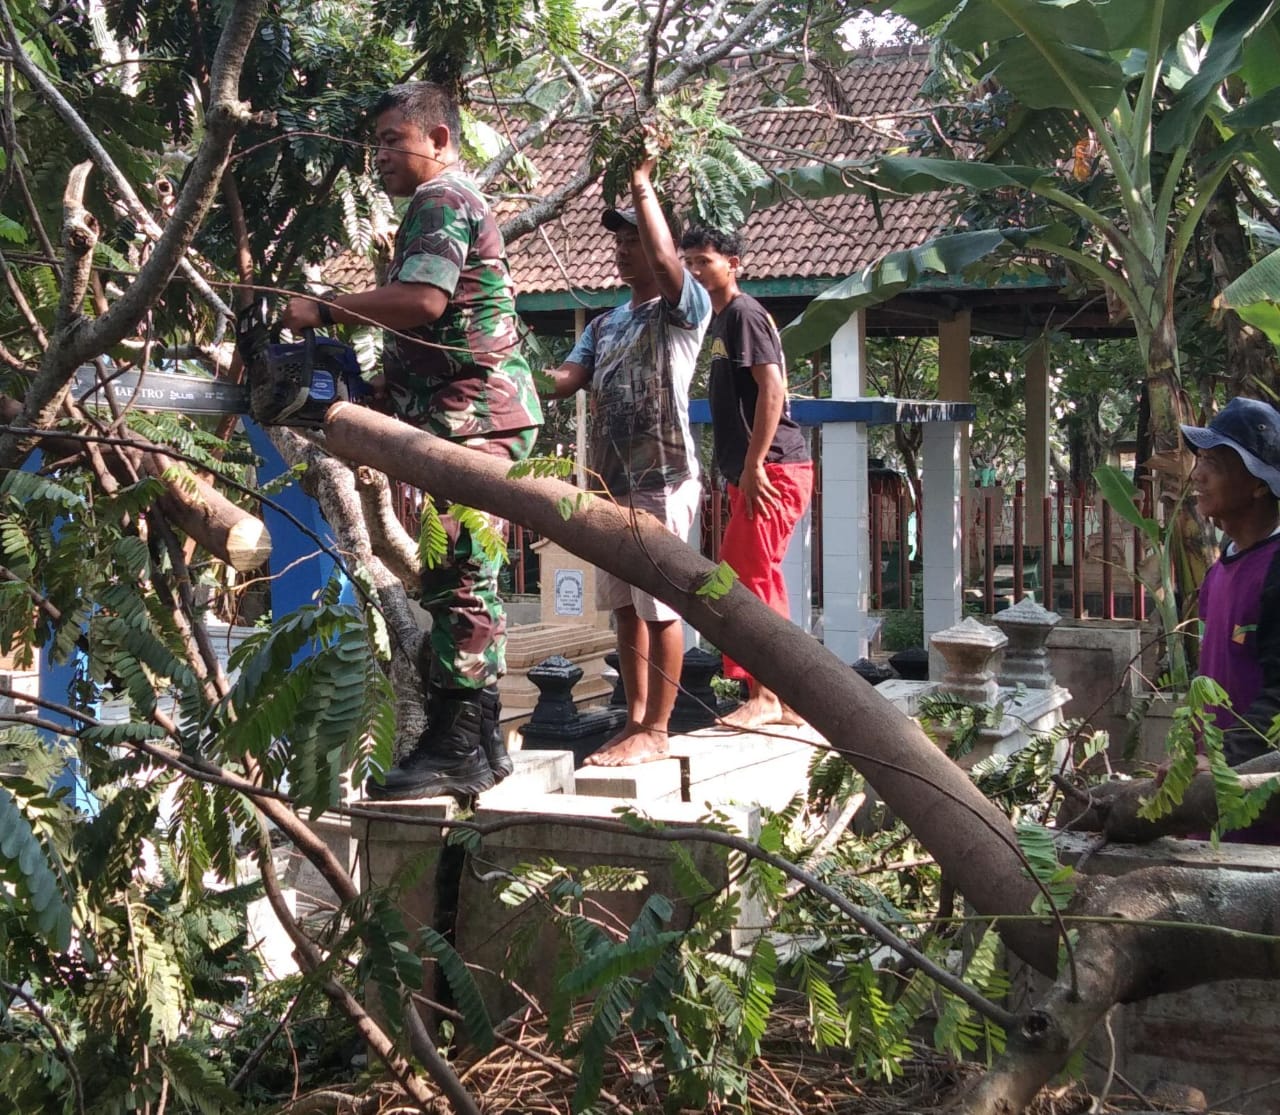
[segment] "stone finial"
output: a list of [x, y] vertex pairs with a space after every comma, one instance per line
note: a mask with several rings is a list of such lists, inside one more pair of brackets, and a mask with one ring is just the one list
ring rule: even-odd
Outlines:
[[678, 694], [669, 724], [671, 734], [684, 733], [712, 725], [723, 711], [711, 685], [712, 678], [721, 670], [722, 656], [693, 646], [684, 653]]
[[535, 684], [540, 694], [531, 719], [538, 724], [565, 723], [576, 717], [577, 712], [572, 693], [574, 687], [583, 676], [582, 668], [569, 659], [557, 655], [543, 660], [528, 671], [528, 679]]
[[947, 669], [937, 691], [976, 704], [994, 704], [998, 689], [995, 674], [997, 656], [1010, 640], [1003, 632], [967, 617], [961, 623], [933, 635], [930, 641], [945, 660]]
[[625, 709], [602, 708], [579, 711], [573, 699], [573, 688], [583, 676], [583, 668], [563, 656], [553, 656], [542, 661], [528, 671], [528, 677], [539, 689], [540, 696], [529, 720], [520, 730], [524, 750], [570, 750], [576, 767], [626, 721]]
[[1053, 629], [1060, 621], [1059, 615], [1044, 608], [1028, 596], [1012, 607], [996, 615], [993, 622], [1007, 635], [1008, 641], [998, 679], [1000, 685], [1011, 688], [1021, 685], [1028, 689], [1052, 689], [1057, 684], [1050, 670], [1046, 641]]

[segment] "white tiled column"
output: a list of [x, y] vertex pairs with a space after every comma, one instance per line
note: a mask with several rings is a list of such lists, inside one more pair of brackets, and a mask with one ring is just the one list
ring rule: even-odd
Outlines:
[[[969, 310], [959, 310], [950, 321], [940, 321], [938, 328], [938, 345], [939, 373], [937, 399], [950, 402], [969, 402], [971, 398], [971, 315]], [[966, 424], [961, 430], [960, 467], [960, 492], [970, 491], [969, 428]], [[962, 561], [970, 560], [970, 555], [962, 555]]]
[[812, 509], [811, 505], [797, 523], [781, 566], [788, 595], [791, 621], [807, 633], [813, 630], [812, 600]]
[[[921, 535], [923, 550], [923, 626], [926, 647], [932, 635], [957, 624], [962, 619], [962, 532], [961, 471], [962, 436], [967, 431], [967, 423], [945, 422], [927, 422], [923, 424], [922, 483], [924, 507]], [[931, 649], [930, 677], [935, 679], [934, 654]]]
[[[823, 427], [822, 447], [823, 523], [823, 640], [827, 648], [849, 664], [868, 654], [867, 620], [870, 578], [868, 469], [867, 464], [867, 426], [862, 423], [829, 423]], [[833, 399], [857, 399], [863, 395], [865, 383], [865, 315], [860, 311], [838, 330], [831, 342]]]
[[858, 399], [864, 395], [866, 378], [865, 335], [865, 311], [857, 311], [833, 336], [830, 345], [832, 368], [832, 399]]

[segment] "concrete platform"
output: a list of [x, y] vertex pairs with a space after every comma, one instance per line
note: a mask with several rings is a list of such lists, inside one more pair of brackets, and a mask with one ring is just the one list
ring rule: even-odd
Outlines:
[[[713, 824], [710, 813], [727, 816], [733, 829], [750, 840], [759, 835], [761, 805], [780, 807], [804, 790], [814, 748], [826, 745], [813, 729], [782, 728], [762, 733], [712, 729], [670, 738], [671, 757], [630, 767], [573, 767], [569, 751], [518, 751], [513, 756], [517, 768], [510, 778], [481, 796], [472, 817], [477, 822], [511, 825], [485, 834], [478, 852], [447, 844], [447, 826], [415, 824], [421, 818], [445, 823], [461, 816], [452, 798], [384, 802], [358, 801], [363, 817], [319, 819], [315, 827], [343, 858], [356, 854], [361, 885], [396, 885], [408, 927], [452, 928], [456, 946], [476, 973], [490, 1010], [498, 1017], [522, 1003], [509, 980], [536, 994], [547, 992], [556, 973], [546, 959], [556, 953], [558, 930], [550, 923], [545, 896], [516, 901], [498, 894], [507, 879], [524, 864], [553, 876], [559, 867], [573, 871], [584, 885], [590, 914], [625, 928], [636, 918], [650, 893], [664, 894], [674, 905], [673, 926], [689, 925], [697, 897], [682, 895], [673, 867], [675, 845], [634, 832], [610, 832], [591, 827], [592, 820], [616, 820], [620, 810], [631, 809], [664, 826], [689, 830], [678, 842], [714, 890], [734, 883], [728, 849], [696, 839], [696, 832]], [[753, 895], [740, 893], [738, 922], [726, 946], [745, 948], [762, 929], [765, 919]]]

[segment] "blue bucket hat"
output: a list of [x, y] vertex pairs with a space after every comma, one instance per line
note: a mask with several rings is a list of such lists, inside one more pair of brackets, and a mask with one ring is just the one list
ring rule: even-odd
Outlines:
[[1238, 397], [1233, 399], [1209, 423], [1208, 427], [1180, 426], [1184, 437], [1197, 450], [1225, 446], [1235, 451], [1251, 474], [1266, 483], [1273, 495], [1280, 499], [1280, 414], [1271, 404], [1257, 400]]

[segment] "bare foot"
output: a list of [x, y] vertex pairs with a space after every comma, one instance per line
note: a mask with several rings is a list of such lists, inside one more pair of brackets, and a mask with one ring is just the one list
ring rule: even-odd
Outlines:
[[620, 738], [610, 742], [584, 760], [584, 765], [609, 766], [620, 766], [637, 765], [666, 757], [668, 750], [668, 733], [663, 730], [637, 725]]
[[[619, 730], [603, 742], [592, 756], [596, 755], [613, 747], [637, 732], [643, 730], [643, 725], [635, 721], [628, 719]], [[590, 755], [583, 763], [588, 763], [592, 761]]]
[[803, 726], [807, 726], [807, 722], [802, 716], [789, 706], [784, 703], [780, 704], [780, 715], [777, 723], [788, 726], [798, 727]]
[[770, 724], [779, 723], [783, 714], [784, 707], [773, 694], [766, 695], [758, 694], [751, 697], [737, 708], [721, 719], [720, 724], [741, 730], [753, 730]]

